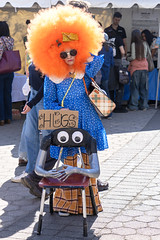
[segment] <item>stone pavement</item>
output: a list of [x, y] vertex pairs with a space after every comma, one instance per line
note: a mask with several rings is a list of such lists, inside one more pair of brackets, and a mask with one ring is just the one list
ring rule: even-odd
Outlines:
[[72, 239], [129, 240], [160, 240], [160, 172], [160, 109], [155, 110], [153, 105], [148, 111], [142, 111], [123, 113], [113, 113], [113, 120], [104, 119], [102, 120], [108, 135], [109, 149], [99, 153], [101, 171], [100, 180], [108, 180], [109, 184], [109, 190], [100, 193], [100, 197], [104, 211], [95, 216], [88, 216], [88, 237], [83, 239], [82, 232], [82, 216], [59, 217], [57, 213], [51, 216], [49, 213], [48, 200], [46, 200], [45, 205], [42, 231], [42, 235], [37, 236], [35, 232], [37, 228], [40, 200], [29, 194], [28, 190], [19, 183], [11, 183], [10, 178], [16, 174], [20, 174], [24, 169], [24, 167], [18, 167], [18, 157], [17, 152], [23, 120], [19, 120], [13, 121], [11, 125], [6, 125], [0, 128], [0, 193], [0, 238], [4, 240], [49, 240]]

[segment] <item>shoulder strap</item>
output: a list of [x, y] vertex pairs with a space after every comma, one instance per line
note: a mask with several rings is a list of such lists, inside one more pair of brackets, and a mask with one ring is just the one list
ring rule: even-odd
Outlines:
[[[83, 81], [86, 93], [88, 96], [88, 92], [85, 81], [85, 78], [83, 76]], [[94, 84], [94, 87], [95, 85], [98, 89], [100, 87], [98, 85], [93, 78], [90, 78]]]
[[85, 78], [83, 76], [83, 81], [85, 89], [86, 94], [88, 95], [88, 92], [85, 81]]
[[76, 75], [74, 75], [74, 77], [72, 81], [65, 94], [62, 100], [61, 105], [63, 108], [64, 106], [64, 100], [66, 97], [75, 79]]

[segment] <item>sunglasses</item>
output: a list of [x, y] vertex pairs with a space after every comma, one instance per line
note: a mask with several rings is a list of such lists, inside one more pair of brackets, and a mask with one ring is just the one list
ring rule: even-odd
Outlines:
[[60, 57], [63, 59], [67, 58], [68, 54], [68, 53], [72, 56], [76, 56], [77, 54], [77, 50], [75, 49], [73, 49], [68, 52], [63, 51], [63, 52], [60, 53]]

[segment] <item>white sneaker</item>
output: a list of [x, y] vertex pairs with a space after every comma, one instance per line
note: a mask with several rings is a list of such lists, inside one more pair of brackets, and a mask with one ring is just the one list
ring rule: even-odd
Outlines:
[[28, 173], [24, 171], [23, 171], [21, 175], [13, 177], [11, 179], [12, 182], [19, 183], [21, 182], [21, 178], [23, 178], [28, 175]]

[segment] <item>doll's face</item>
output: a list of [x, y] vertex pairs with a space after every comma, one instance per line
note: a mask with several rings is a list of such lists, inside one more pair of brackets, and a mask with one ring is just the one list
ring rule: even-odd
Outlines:
[[77, 54], [77, 50], [75, 49], [64, 49], [66, 50], [60, 53], [60, 57], [64, 60], [66, 64], [72, 66], [73, 65], [75, 61], [75, 57]]

